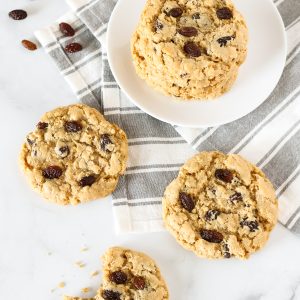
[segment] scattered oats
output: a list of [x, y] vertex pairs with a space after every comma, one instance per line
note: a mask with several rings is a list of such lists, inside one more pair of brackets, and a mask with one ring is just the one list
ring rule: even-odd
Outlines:
[[87, 247], [82, 248], [80, 251], [83, 252], [88, 251], [90, 249]]
[[80, 292], [87, 293], [91, 290], [90, 289], [89, 287], [85, 287], [80, 290], [82, 291]]
[[51, 293], [55, 292], [56, 289], [54, 287], [52, 290], [51, 288]]
[[99, 273], [100, 272], [96, 270], [96, 272], [95, 270], [92, 274], [91, 272], [91, 277], [94, 277], [98, 275]]
[[74, 262], [76, 263], [74, 264], [80, 268], [84, 268], [85, 266], [86, 265], [82, 262], [80, 261], [76, 261], [78, 262]]
[[48, 256], [51, 256], [52, 254], [52, 252], [48, 252]]
[[65, 286], [65, 282], [60, 282], [58, 285], [59, 288], [64, 288]]

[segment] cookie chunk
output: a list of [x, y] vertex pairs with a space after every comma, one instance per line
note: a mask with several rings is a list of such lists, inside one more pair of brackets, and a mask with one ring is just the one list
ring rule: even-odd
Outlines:
[[23, 145], [20, 156], [20, 164], [32, 187], [46, 199], [62, 205], [79, 203], [106, 196], [113, 192], [116, 187], [119, 176], [125, 172], [128, 150], [126, 134], [117, 126], [108, 122], [97, 110], [83, 104], [77, 104], [58, 108], [46, 113], [38, 123], [35, 130], [27, 135], [26, 141]]
[[119, 300], [128, 300], [132, 299], [141, 300], [149, 300], [158, 299], [162, 300], [169, 299], [168, 290], [165, 282], [161, 275], [160, 271], [155, 262], [145, 254], [128, 249], [117, 247], [113, 247], [108, 250], [103, 257], [103, 266], [104, 272], [103, 279], [103, 283], [97, 296], [96, 295], [96, 300], [104, 299], [108, 300], [112, 299]]
[[246, 258], [252, 253], [263, 247], [267, 241], [270, 233], [277, 221], [278, 204], [273, 186], [260, 169], [250, 163], [238, 155], [232, 154], [227, 155], [219, 152], [203, 152], [188, 160], [180, 169], [178, 177], [166, 188], [163, 200], [163, 218], [166, 227], [170, 232], [183, 247], [194, 252], [198, 256], [205, 258], [225, 258], [236, 257], [241, 259]]
[[[96, 296], [90, 300], [133, 300], [152, 300], [154, 299], [165, 300], [169, 299], [168, 289], [164, 280], [161, 275], [160, 271], [156, 264], [150, 257], [145, 254], [128, 249], [119, 247], [113, 247], [108, 250], [103, 257], [103, 282]], [[64, 300], [89, 300], [74, 297], [69, 297], [65, 296]]]
[[231, 0], [148, 0], [145, 7], [131, 42], [131, 50], [134, 64], [138, 75], [151, 86], [162, 91], [167, 94], [186, 99], [200, 99], [213, 98], [221, 95], [230, 89], [236, 79], [239, 66], [244, 62], [247, 52], [248, 31], [245, 21], [241, 15], [235, 8]]

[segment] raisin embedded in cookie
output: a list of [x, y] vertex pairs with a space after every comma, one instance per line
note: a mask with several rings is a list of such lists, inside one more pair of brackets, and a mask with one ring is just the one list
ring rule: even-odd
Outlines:
[[75, 204], [106, 196], [113, 192], [117, 184], [119, 176], [125, 172], [128, 150], [126, 134], [117, 126], [108, 122], [97, 110], [85, 105], [77, 104], [58, 108], [46, 113], [37, 124], [36, 129], [27, 136], [26, 141], [23, 145], [20, 156], [20, 164], [25, 174], [34, 189], [47, 199], [58, 204]]
[[[100, 288], [95, 297], [90, 299], [91, 300], [143, 300], [151, 300], [155, 299], [164, 300], [168, 300], [169, 296], [168, 289], [157, 265], [150, 257], [143, 253], [120, 247], [112, 247], [103, 255], [103, 281]], [[73, 297], [65, 296], [64, 300], [89, 300]]]
[[138, 75], [153, 87], [167, 94], [186, 99], [200, 99], [213, 98], [221, 95], [231, 88], [237, 76], [239, 66], [244, 62], [247, 53], [248, 31], [244, 19], [234, 6], [231, 0], [200, 0], [196, 1], [178, 0], [148, 0], [145, 7], [131, 42], [131, 50], [134, 64]]
[[268, 239], [269, 235], [277, 221], [278, 204], [273, 186], [261, 170], [238, 155], [232, 154], [227, 155], [219, 152], [202, 152], [187, 161], [180, 170], [178, 176], [166, 189], [163, 200], [163, 218], [166, 227], [170, 232], [183, 247], [194, 252], [198, 256], [206, 258], [226, 258], [235, 257], [243, 259], [264, 246]]

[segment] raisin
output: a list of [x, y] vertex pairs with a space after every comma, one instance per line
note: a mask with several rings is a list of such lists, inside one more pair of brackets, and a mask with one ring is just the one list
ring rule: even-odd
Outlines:
[[102, 295], [103, 299], [108, 300], [120, 300], [121, 298], [120, 299], [121, 294], [117, 292], [110, 290], [104, 290], [102, 293]]
[[194, 27], [183, 27], [178, 30], [178, 33], [186, 37], [190, 37], [197, 36], [198, 34], [198, 32], [196, 28]]
[[223, 235], [219, 232], [214, 230], [210, 230], [202, 229], [200, 232], [201, 237], [205, 240], [212, 243], [221, 243], [223, 240]]
[[229, 170], [225, 169], [217, 169], [215, 172], [215, 177], [220, 180], [224, 182], [229, 183], [232, 181], [233, 177], [233, 175]]
[[238, 192], [235, 192], [235, 193], [231, 195], [229, 199], [230, 199], [231, 202], [238, 201], [242, 201], [243, 199], [242, 194]]
[[223, 246], [223, 251], [224, 249], [223, 254], [224, 258], [230, 258], [231, 256], [230, 250], [227, 244], [225, 243]]
[[249, 228], [250, 232], [254, 232], [259, 229], [258, 228], [259, 225], [257, 221], [247, 221], [247, 219], [244, 219], [244, 220], [240, 222], [240, 224], [242, 227], [242, 229], [245, 225], [246, 226]]
[[163, 29], [164, 26], [163, 25], [160, 21], [156, 20], [154, 28], [156, 32]]
[[183, 10], [179, 7], [175, 7], [177, 8], [173, 8], [167, 12], [167, 15], [172, 17], [176, 18], [180, 17], [183, 13]]
[[113, 144], [108, 134], [102, 134], [100, 137], [100, 146], [103, 151], [105, 151], [109, 152], [109, 150], [105, 148], [108, 146], [106, 145]]
[[74, 42], [75, 43], [71, 43], [65, 46], [65, 51], [69, 53], [73, 53], [78, 52], [82, 50], [82, 45], [78, 43]]
[[61, 146], [63, 147], [55, 148], [56, 153], [62, 158], [64, 158], [68, 156], [70, 151], [68, 146]]
[[23, 46], [27, 49], [31, 51], [33, 51], [37, 49], [37, 45], [34, 43], [28, 40], [22, 40], [21, 42]]
[[37, 124], [37, 128], [42, 130], [47, 128], [48, 127], [48, 123], [44, 122], [40, 122]]
[[126, 273], [125, 273], [121, 271], [116, 271], [111, 273], [110, 273], [109, 277], [111, 281], [117, 284], [123, 284], [127, 282], [127, 277]]
[[205, 219], [208, 221], [216, 220], [219, 215], [220, 215], [220, 211], [216, 210], [208, 210], [205, 215]]
[[193, 19], [195, 20], [200, 19], [200, 14], [198, 11], [196, 14], [195, 12], [192, 16], [192, 20]]
[[66, 121], [64, 125], [65, 131], [68, 132], [77, 132], [81, 130], [82, 130], [82, 125], [77, 121]]
[[23, 10], [19, 9], [15, 9], [17, 10], [11, 10], [13, 11], [9, 12], [9, 17], [15, 20], [22, 20], [26, 18], [27, 16], [27, 12]]
[[134, 276], [132, 280], [132, 284], [135, 289], [139, 290], [143, 290], [145, 287], [145, 281], [143, 277], [138, 276]]
[[54, 179], [59, 178], [62, 174], [63, 171], [62, 170], [59, 166], [50, 166], [48, 167], [44, 169], [43, 168], [42, 174], [44, 178], [49, 179]]
[[81, 179], [79, 182], [79, 183], [81, 187], [90, 186], [96, 181], [96, 179], [94, 175], [88, 175], [90, 176], [86, 176], [82, 178]]
[[30, 146], [34, 144], [34, 141], [27, 137], [27, 141]]
[[187, 194], [183, 192], [180, 192], [179, 195], [179, 199], [182, 205], [188, 212], [192, 212], [193, 208], [194, 210], [195, 204], [193, 200], [192, 197]]
[[184, 48], [185, 53], [189, 55], [187, 56], [194, 57], [199, 57], [201, 55], [201, 51], [199, 46], [193, 42], [189, 41], [190, 42], [185, 43]]
[[226, 43], [232, 39], [232, 36], [225, 36], [223, 37], [222, 37], [218, 39], [217, 40], [217, 41], [220, 45], [220, 47], [224, 47], [228, 44]]
[[75, 31], [72, 27], [72, 26], [67, 23], [63, 22], [59, 24], [59, 28], [62, 33], [66, 36], [74, 36], [75, 32]]
[[221, 19], [231, 19], [233, 16], [233, 14], [231, 10], [227, 7], [222, 7], [224, 8], [219, 8], [216, 12], [218, 18]]

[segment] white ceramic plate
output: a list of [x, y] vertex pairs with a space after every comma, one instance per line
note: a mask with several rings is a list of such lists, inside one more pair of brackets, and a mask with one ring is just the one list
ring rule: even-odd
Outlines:
[[116, 80], [121, 88], [134, 103], [141, 109], [152, 116], [163, 121], [176, 125], [188, 127], [203, 127], [219, 125], [233, 121], [249, 113], [261, 104], [270, 94], [275, 87], [282, 73], [285, 64], [286, 52], [286, 37], [283, 22], [272, 0], [235, 0], [235, 5], [245, 18], [249, 29], [249, 40], [248, 55], [245, 63], [241, 66], [238, 78], [231, 90], [215, 100], [201, 101], [181, 101], [164, 95], [151, 88], [137, 76], [132, 61], [130, 50], [130, 39], [136, 27], [146, 0], [119, 0], [112, 14], [108, 27], [108, 57], [111, 68]]

